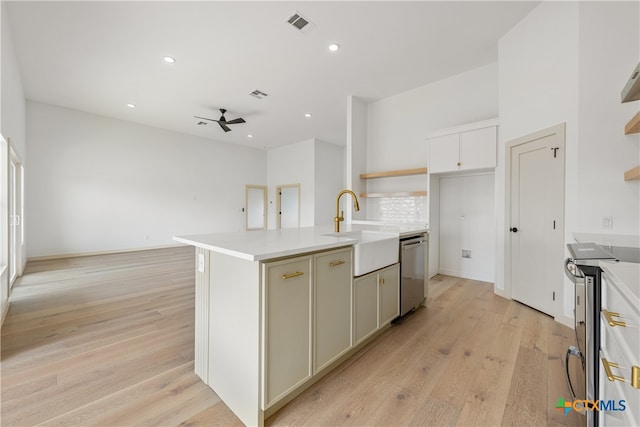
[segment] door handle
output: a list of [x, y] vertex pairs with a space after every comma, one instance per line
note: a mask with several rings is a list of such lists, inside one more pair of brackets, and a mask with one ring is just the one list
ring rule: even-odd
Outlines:
[[512, 227], [508, 230], [511, 232], [516, 233], [518, 232], [518, 228], [516, 227]]

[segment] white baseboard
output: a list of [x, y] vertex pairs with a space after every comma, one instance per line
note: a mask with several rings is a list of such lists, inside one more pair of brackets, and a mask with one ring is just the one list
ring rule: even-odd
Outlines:
[[100, 251], [68, 253], [33, 257], [28, 257], [27, 262], [36, 261], [51, 260], [69, 258], [112, 254], [134, 252], [149, 250], [180, 247], [186, 245], [179, 243], [173, 243], [173, 244], [153, 246], [133, 248], [120, 249]]
[[575, 327], [573, 318], [570, 318], [564, 315], [556, 317], [555, 316], [554, 320], [570, 328], [570, 329], [574, 329]]
[[440, 274], [457, 277], [473, 280], [481, 281], [485, 282], [494, 283], [494, 279], [486, 275], [481, 274], [477, 273], [466, 273], [458, 271], [444, 269], [440, 268], [438, 274]]

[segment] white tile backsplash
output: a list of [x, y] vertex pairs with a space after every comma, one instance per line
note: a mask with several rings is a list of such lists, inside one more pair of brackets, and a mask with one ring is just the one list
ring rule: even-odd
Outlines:
[[367, 199], [367, 208], [368, 218], [372, 220], [378, 220], [392, 223], [395, 222], [405, 222], [426, 223], [428, 220], [428, 201], [426, 196], [420, 197], [393, 197], [371, 198]]

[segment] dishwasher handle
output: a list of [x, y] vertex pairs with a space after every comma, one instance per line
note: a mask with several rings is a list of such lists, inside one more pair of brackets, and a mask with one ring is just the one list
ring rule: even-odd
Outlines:
[[402, 242], [402, 248], [403, 250], [406, 249], [416, 246], [422, 245], [426, 243], [426, 240], [421, 239], [421, 240], [414, 241]]

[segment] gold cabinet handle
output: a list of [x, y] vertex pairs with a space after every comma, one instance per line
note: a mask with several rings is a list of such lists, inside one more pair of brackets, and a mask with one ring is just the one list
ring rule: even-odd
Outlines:
[[379, 284], [380, 283], [382, 286], [384, 283], [384, 278], [380, 278]]
[[461, 166], [461, 162], [457, 162], [457, 166]]
[[286, 280], [292, 278], [304, 275], [304, 273], [302, 272], [294, 272], [296, 273], [289, 274], [285, 274], [282, 276], [282, 280]]
[[613, 319], [615, 317], [620, 317], [620, 314], [615, 312], [610, 312], [607, 310], [602, 310], [603, 313], [608, 322], [611, 327], [619, 326], [624, 327], [626, 326], [626, 322]]
[[614, 382], [616, 380], [624, 382], [624, 377], [619, 376], [612, 373], [612, 369], [610, 368], [619, 368], [618, 364], [613, 362], [609, 362], [608, 360], [603, 357], [601, 357], [602, 363], [605, 370], [606, 374], [607, 377], [610, 382]]
[[346, 262], [343, 260], [337, 260], [339, 261], [334, 261], [330, 262], [330, 267], [333, 267], [344, 264]]
[[631, 380], [631, 386], [637, 389], [640, 389], [640, 367], [634, 365], [632, 367]]

